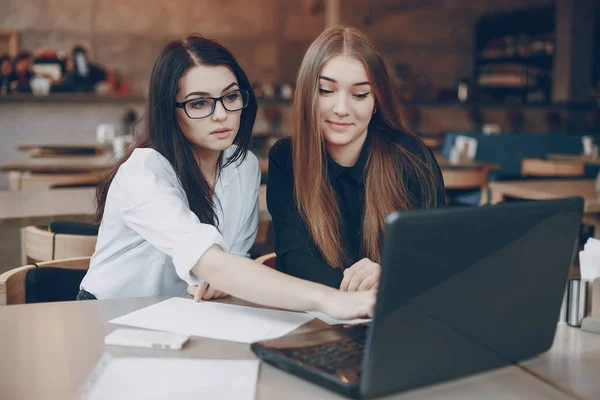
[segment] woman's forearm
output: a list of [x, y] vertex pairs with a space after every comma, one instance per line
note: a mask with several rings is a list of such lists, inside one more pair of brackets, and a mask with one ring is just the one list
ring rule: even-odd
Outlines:
[[216, 245], [207, 250], [191, 271], [207, 282], [214, 288], [238, 298], [258, 304], [300, 311], [317, 310], [321, 311], [328, 295], [335, 295], [336, 290], [320, 284], [299, 279], [282, 273], [248, 259], [230, 254], [222, 250]]

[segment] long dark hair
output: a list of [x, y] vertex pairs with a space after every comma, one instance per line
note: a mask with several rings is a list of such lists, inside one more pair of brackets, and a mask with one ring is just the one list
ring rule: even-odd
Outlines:
[[[353, 28], [333, 27], [324, 31], [311, 45], [305, 55], [299, 70], [294, 101], [294, 124], [292, 134], [292, 144], [295, 196], [297, 204], [313, 240], [327, 263], [335, 268], [341, 268], [349, 261], [341, 242], [338, 206], [332, 186], [327, 178], [324, 140], [318, 124], [318, 86], [320, 71], [327, 61], [338, 55], [347, 55], [360, 60], [364, 65], [373, 89], [377, 111], [372, 117], [368, 127], [372, 140], [365, 172], [365, 209], [362, 224], [363, 228], [362, 249], [367, 257], [376, 262], [380, 259], [379, 251], [385, 223], [385, 217], [393, 211], [420, 208], [433, 208], [439, 206], [435, 174], [436, 162], [421, 140], [403, 126], [397, 101], [381, 55], [361, 32]], [[403, 174], [412, 173], [417, 182], [421, 204], [416, 204], [415, 198], [404, 184]], [[403, 147], [402, 142], [412, 143], [422, 157]]]
[[189, 140], [185, 137], [176, 117], [175, 100], [180, 79], [187, 70], [197, 65], [225, 66], [230, 68], [236, 77], [240, 88], [250, 93], [248, 106], [242, 110], [239, 129], [233, 143], [237, 146], [234, 152], [223, 164], [223, 168], [238, 161], [243, 161], [247, 154], [249, 141], [257, 113], [257, 104], [247, 76], [235, 58], [225, 47], [198, 34], [193, 34], [184, 39], [171, 42], [162, 50], [154, 66], [151, 77], [146, 115], [142, 123], [137, 125], [138, 131], [131, 149], [108, 172], [104, 180], [98, 185], [96, 195], [97, 208], [95, 217], [97, 222], [101, 221], [110, 185], [120, 167], [129, 157], [136, 148], [152, 148], [165, 157], [173, 168], [186, 194], [191, 210], [201, 222], [217, 226], [218, 221], [213, 202], [213, 192], [198, 163]]

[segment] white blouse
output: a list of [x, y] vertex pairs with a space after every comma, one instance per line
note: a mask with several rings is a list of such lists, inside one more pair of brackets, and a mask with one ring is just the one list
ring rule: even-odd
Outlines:
[[[159, 153], [152, 149], [136, 149], [127, 161], [121, 165], [110, 186], [100, 227], [95, 251], [91, 259], [89, 270], [81, 283], [81, 288], [101, 299], [163, 295], [168, 296], [186, 294], [187, 284], [197, 284], [202, 280], [190, 271], [208, 248], [216, 244], [231, 253], [246, 256], [255, 239], [258, 228], [258, 194], [260, 185], [261, 173], [257, 158], [250, 151], [243, 162], [237, 162], [222, 169], [215, 186], [215, 210], [218, 217], [218, 229], [214, 226], [200, 222], [190, 209], [187, 197], [170, 163]], [[236, 147], [232, 146], [224, 152], [223, 163], [233, 154]]]

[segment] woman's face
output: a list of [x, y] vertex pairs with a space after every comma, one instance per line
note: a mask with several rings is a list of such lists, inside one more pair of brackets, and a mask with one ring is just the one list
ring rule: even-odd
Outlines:
[[[178, 92], [176, 96], [176, 101], [181, 103], [190, 100], [186, 105], [186, 109], [176, 108], [178, 122], [184, 134], [198, 153], [209, 152], [220, 152], [231, 146], [239, 130], [241, 111], [227, 111], [221, 102], [217, 101], [214, 105], [214, 112], [208, 116], [212, 108], [211, 103], [215, 103], [209, 97], [219, 97], [224, 96], [223, 101], [229, 109], [237, 108], [238, 103], [242, 101], [237, 80], [234, 74], [227, 66], [209, 66], [201, 65], [192, 67], [180, 79]], [[186, 113], [193, 117], [205, 117], [192, 120]]]
[[345, 56], [336, 56], [331, 59], [323, 66], [319, 78], [319, 100], [320, 126], [327, 148], [333, 146], [339, 149], [358, 144], [361, 148], [367, 134], [368, 126], [374, 111], [375, 102], [372, 90], [364, 64], [356, 58]]

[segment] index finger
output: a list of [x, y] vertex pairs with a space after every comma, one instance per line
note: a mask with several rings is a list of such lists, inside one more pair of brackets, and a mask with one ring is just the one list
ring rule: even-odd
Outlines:
[[348, 287], [349, 284], [354, 274], [353, 273], [349, 273], [347, 274], [344, 272], [343, 278], [341, 283], [340, 286], [340, 290], [343, 291], [347, 291]]
[[194, 297], [194, 301], [199, 302], [202, 298], [208, 287], [208, 283], [204, 281], [199, 284], [195, 294]]
[[188, 285], [187, 289], [187, 293], [193, 298], [197, 289], [197, 286], [199, 285]]

